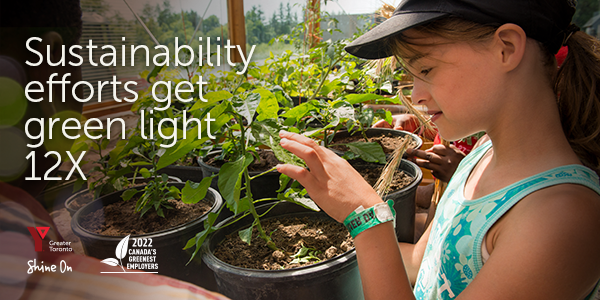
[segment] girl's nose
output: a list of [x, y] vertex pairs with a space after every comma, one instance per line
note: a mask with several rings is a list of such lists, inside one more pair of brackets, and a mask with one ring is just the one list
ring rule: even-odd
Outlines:
[[425, 103], [428, 99], [429, 98], [429, 94], [428, 93], [424, 87], [424, 83], [421, 79], [415, 78], [414, 81], [413, 85], [413, 89], [411, 97], [413, 104], [421, 105], [425, 105]]

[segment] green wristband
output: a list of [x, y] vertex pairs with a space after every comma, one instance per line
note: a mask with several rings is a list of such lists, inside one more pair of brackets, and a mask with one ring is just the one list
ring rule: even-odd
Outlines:
[[385, 222], [391, 221], [395, 220], [396, 213], [393, 207], [393, 200], [389, 200], [385, 203], [379, 203], [370, 208], [365, 209], [361, 206], [354, 211], [349, 215], [346, 218], [343, 222], [353, 238], [365, 230]]

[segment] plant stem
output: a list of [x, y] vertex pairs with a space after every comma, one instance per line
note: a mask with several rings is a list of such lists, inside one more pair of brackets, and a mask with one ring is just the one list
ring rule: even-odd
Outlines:
[[366, 131], [362, 125], [363, 124], [358, 125], [360, 126], [361, 135], [362, 135], [366, 142], [370, 142], [370, 141], [366, 134]]
[[316, 96], [320, 91], [324, 83], [332, 69], [339, 61], [345, 57], [345, 55], [343, 55], [339, 58], [328, 67], [327, 71], [323, 77], [322, 77], [318, 87], [317, 88], [313, 94], [307, 101], [307, 102], [315, 98]]
[[[253, 203], [250, 203], [250, 211], [254, 218], [256, 223], [256, 227], [260, 237], [264, 240], [269, 248], [274, 251], [279, 250], [271, 239], [265, 232], [261, 225], [260, 221], [260, 217], [256, 211], [255, 207]], [[250, 177], [247, 168], [244, 170], [244, 174], [246, 181], [246, 196], [249, 196], [251, 199]]]
[[[279, 250], [271, 239], [265, 232], [261, 225], [260, 221], [260, 217], [256, 211], [253, 201], [250, 201], [250, 211], [254, 218], [259, 235], [266, 243], [269, 248], [274, 251]], [[243, 171], [245, 181], [246, 195], [247, 198], [252, 199], [251, 184], [252, 179], [249, 175], [248, 167], [245, 167]], [[244, 126], [241, 126], [242, 142], [242, 153], [246, 152], [244, 140], [245, 140], [245, 133]]]
[[267, 174], [277, 169], [278, 168], [274, 167], [264, 172], [251, 177], [249, 178], [252, 180]]

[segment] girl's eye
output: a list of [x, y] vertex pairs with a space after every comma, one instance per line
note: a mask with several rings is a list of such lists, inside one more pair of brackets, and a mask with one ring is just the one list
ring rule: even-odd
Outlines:
[[431, 70], [431, 68], [427, 69], [422, 69], [420, 73], [421, 74], [426, 76], [427, 75], [428, 75]]

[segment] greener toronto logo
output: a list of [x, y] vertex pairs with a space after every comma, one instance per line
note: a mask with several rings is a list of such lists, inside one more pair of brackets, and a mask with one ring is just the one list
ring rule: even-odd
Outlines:
[[[115, 254], [116, 258], [108, 258], [101, 261], [103, 263], [108, 265], [121, 267], [122, 272], [100, 272], [103, 273], [142, 273], [140, 272], [131, 270], [140, 270], [146, 273], [158, 273], [158, 263], [156, 263], [156, 258], [157, 250], [152, 248], [152, 238], [133, 238], [133, 244], [130, 249], [129, 246], [130, 234], [120, 241], [115, 250]], [[122, 261], [125, 260], [125, 265]]]

